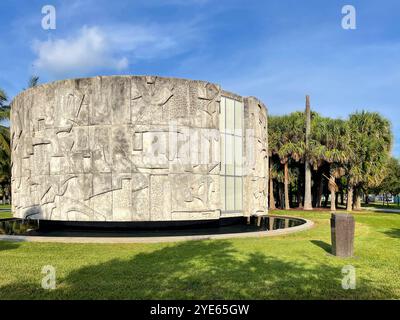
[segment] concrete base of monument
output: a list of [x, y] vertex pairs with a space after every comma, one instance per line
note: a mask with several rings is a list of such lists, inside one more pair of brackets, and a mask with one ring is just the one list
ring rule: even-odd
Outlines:
[[[135, 226], [119, 228], [117, 224], [114, 228], [97, 226], [84, 227], [81, 225], [56, 225], [53, 223], [49, 229], [49, 224], [43, 228], [43, 221], [40, 221], [40, 226], [31, 223], [31, 228], [23, 228], [16, 226], [15, 219], [11, 227], [5, 228], [4, 222], [0, 222], [0, 240], [12, 241], [43, 242], [80, 243], [141, 243], [170, 242], [194, 240], [223, 239], [249, 237], [262, 237], [282, 235], [305, 230], [312, 228], [314, 224], [312, 221], [300, 218], [288, 216], [276, 216], [268, 215], [266, 216], [254, 216], [249, 219], [245, 217], [228, 218], [204, 222], [201, 224], [193, 225], [193, 220], [191, 225], [176, 224], [166, 228], [163, 224], [161, 228], [149, 228], [148, 224], [146, 228]], [[22, 232], [18, 232], [18, 230], [25, 230]], [[16, 228], [14, 232], [12, 228]]]

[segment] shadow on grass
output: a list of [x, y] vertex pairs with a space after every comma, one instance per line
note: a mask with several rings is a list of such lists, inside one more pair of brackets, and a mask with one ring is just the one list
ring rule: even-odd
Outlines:
[[19, 247], [19, 244], [15, 242], [4, 241], [0, 241], [0, 252], [3, 251], [8, 250], [15, 249]]
[[[140, 253], [126, 259], [115, 259], [96, 265], [88, 265], [75, 270], [65, 272], [66, 276], [57, 276], [57, 290], [52, 291], [40, 290], [40, 274], [35, 282], [25, 283], [21, 280], [0, 288], [0, 296], [9, 298], [52, 299], [334, 299], [369, 298], [390, 298], [394, 293], [376, 289], [365, 279], [357, 290], [342, 290], [341, 285], [342, 273], [340, 260], [336, 260], [337, 265], [317, 263], [310, 258], [299, 261], [282, 259], [255, 251], [245, 253], [236, 251], [229, 241], [191, 241], [170, 245], [151, 252]], [[83, 255], [78, 259], [84, 259]]]
[[400, 238], [400, 229], [393, 228], [389, 230], [384, 232], [383, 233], [391, 237], [396, 238]]
[[317, 240], [310, 240], [311, 243], [321, 248], [328, 253], [332, 254], [332, 246], [329, 244], [323, 241]]

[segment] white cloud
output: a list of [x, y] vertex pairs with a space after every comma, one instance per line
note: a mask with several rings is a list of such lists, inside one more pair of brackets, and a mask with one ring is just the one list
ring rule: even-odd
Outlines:
[[33, 65], [39, 70], [53, 75], [86, 73], [100, 67], [105, 67], [108, 69], [120, 70], [128, 67], [128, 61], [126, 57], [117, 58], [110, 46], [110, 40], [107, 35], [103, 31], [96, 27], [89, 28], [84, 26], [75, 37], [70, 37], [62, 39], [50, 39], [46, 41], [35, 41], [33, 49], [37, 54], [37, 58]]
[[[179, 51], [177, 40], [171, 37], [169, 28], [162, 29], [158, 27], [151, 26], [121, 25], [114, 25], [112, 26], [99, 27], [95, 26], [91, 27], [84, 26], [76, 34], [61, 38], [51, 38], [45, 41], [34, 41], [33, 50], [38, 55], [34, 63], [34, 68], [40, 73], [45, 73], [51, 76], [61, 77], [70, 76], [81, 76], [99, 70], [123, 71], [133, 62], [138, 59], [149, 59], [170, 54], [170, 49], [174, 48], [175, 53]], [[175, 36], [180, 37], [184, 43], [185, 34], [175, 34]]]

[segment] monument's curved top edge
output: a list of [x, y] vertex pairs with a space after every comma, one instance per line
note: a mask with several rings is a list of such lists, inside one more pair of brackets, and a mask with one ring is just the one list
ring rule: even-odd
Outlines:
[[[201, 83], [205, 83], [205, 84], [209, 83], [219, 87], [222, 91], [221, 85], [216, 83], [205, 80], [190, 79], [186, 78], [175, 77], [154, 75], [98, 75], [100, 76], [70, 78], [58, 80], [53, 81], [39, 84], [34, 87], [28, 88], [18, 93], [12, 100], [11, 106], [15, 100], [20, 97], [33, 91], [39, 90], [48, 87], [61, 84], [61, 83], [85, 81], [98, 78], [102, 79], [107, 78], [143, 78], [155, 78], [167, 80], [187, 82]], [[241, 97], [241, 96], [235, 93], [236, 96]]]

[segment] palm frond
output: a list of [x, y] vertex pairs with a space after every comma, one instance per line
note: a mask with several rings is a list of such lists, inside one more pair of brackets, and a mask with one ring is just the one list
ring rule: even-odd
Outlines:
[[6, 92], [2, 89], [0, 87], [0, 107], [4, 106], [8, 99]]
[[28, 81], [28, 88], [32, 88], [38, 85], [39, 80], [39, 76], [36, 76], [34, 75], [30, 77]]

